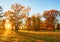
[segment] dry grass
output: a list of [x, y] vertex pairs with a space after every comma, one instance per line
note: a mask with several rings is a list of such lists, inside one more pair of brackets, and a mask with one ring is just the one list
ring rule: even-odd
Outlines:
[[28, 38], [28, 39], [39, 42], [60, 42], [60, 32], [41, 32], [29, 31], [21, 31], [21, 29], [18, 33], [23, 36], [29, 37]]
[[60, 32], [41, 32], [29, 31], [21, 30], [19, 31], [13, 31], [9, 32], [7, 36], [1, 36], [1, 35], [4, 31], [0, 31], [1, 34], [0, 33], [0, 42], [1, 42], [1, 40], [4, 42], [8, 42], [6, 41], [13, 42], [60, 42]]

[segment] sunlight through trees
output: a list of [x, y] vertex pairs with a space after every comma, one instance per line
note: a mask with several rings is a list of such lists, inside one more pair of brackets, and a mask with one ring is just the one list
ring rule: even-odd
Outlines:
[[[35, 13], [35, 15], [32, 15], [30, 18], [29, 15], [31, 13], [28, 13], [32, 10], [31, 9], [29, 6], [25, 6], [15, 3], [17, 4], [12, 4], [11, 8], [12, 9], [7, 11], [3, 14], [5, 15], [0, 16], [1, 19], [2, 17], [2, 21], [0, 18], [0, 28], [4, 28], [18, 31], [18, 30], [22, 30], [35, 31], [42, 31], [40, 30], [48, 31], [52, 31], [59, 30], [60, 29], [60, 25], [59, 27], [60, 24], [59, 22], [60, 20], [56, 18], [59, 16], [60, 18], [60, 11], [56, 10], [50, 10], [44, 11], [43, 15], [41, 17], [40, 13]], [[43, 18], [42, 19], [42, 17], [43, 17]]]

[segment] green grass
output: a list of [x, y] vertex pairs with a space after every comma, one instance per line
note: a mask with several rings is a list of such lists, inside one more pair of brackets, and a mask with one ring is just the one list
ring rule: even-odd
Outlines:
[[[27, 39], [29, 42], [34, 42], [40, 40], [44, 41], [45, 42], [60, 42], [60, 33], [58, 32], [48, 32], [36, 33], [27, 32], [23, 32], [19, 31], [20, 32], [16, 32], [20, 35], [23, 35], [21, 36], [26, 38], [24, 38], [26, 42]], [[49, 33], [50, 33], [50, 34], [49, 35]]]

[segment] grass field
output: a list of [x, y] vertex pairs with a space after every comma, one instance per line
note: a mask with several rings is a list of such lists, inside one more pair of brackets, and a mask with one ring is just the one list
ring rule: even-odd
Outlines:
[[42, 32], [30, 31], [18, 30], [20, 31], [6, 31], [0, 30], [0, 42], [60, 42], [60, 32]]
[[39, 32], [27, 31], [20, 31], [17, 33], [23, 37], [25, 37], [24, 41], [33, 42], [60, 42], [60, 32]]

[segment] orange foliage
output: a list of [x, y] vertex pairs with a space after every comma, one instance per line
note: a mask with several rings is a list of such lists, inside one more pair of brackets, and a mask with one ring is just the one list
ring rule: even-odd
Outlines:
[[50, 11], [45, 11], [43, 15], [44, 17], [49, 18], [49, 17], [57, 15], [56, 13], [59, 11], [56, 10], [48, 10]]
[[16, 14], [15, 13], [11, 11], [7, 11], [6, 13], [5, 11], [5, 16], [8, 16], [12, 14]]

